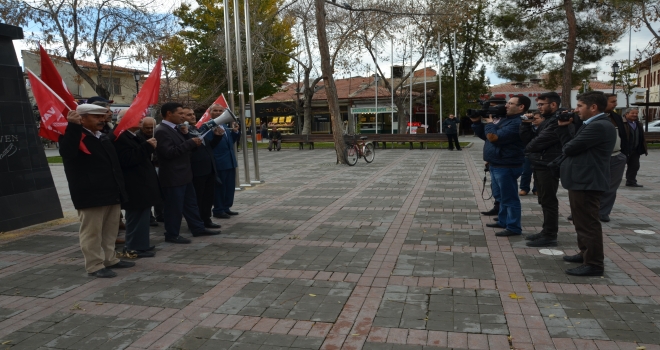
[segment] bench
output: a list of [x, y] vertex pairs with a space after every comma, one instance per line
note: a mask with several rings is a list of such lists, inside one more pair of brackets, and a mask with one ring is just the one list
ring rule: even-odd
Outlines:
[[[367, 141], [372, 141], [377, 148], [380, 142], [382, 142], [385, 149], [388, 142], [408, 142], [410, 145], [410, 149], [413, 149], [413, 143], [416, 142], [420, 143], [420, 149], [424, 149], [424, 144], [428, 142], [447, 142], [449, 138], [444, 134], [439, 134], [436, 133], [432, 134], [372, 134], [344, 135], [344, 138], [347, 143], [352, 143], [355, 137], [363, 136], [367, 137]], [[304, 145], [306, 142], [309, 146], [309, 150], [314, 149], [314, 142], [334, 142], [333, 134], [311, 134], [309, 135], [283, 135], [281, 143], [298, 143], [300, 150], [304, 149]]]
[[646, 143], [650, 143], [654, 144], [655, 143], [660, 143], [660, 132], [644, 132], [644, 136]]

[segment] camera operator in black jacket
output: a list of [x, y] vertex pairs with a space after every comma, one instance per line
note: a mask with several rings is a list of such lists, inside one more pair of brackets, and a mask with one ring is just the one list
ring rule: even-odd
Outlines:
[[[520, 136], [525, 146], [525, 153], [532, 165], [534, 182], [537, 189], [538, 201], [542, 208], [543, 214], [542, 232], [526, 236], [527, 246], [532, 247], [545, 247], [557, 245], [558, 224], [558, 201], [557, 194], [559, 179], [547, 165], [562, 154], [561, 143], [556, 131], [558, 126], [556, 117], [562, 98], [555, 92], [548, 92], [540, 95], [537, 99], [537, 105], [541, 115], [539, 120], [524, 120], [520, 127]], [[533, 122], [538, 126], [534, 129]], [[533, 118], [539, 118], [538, 114]]]

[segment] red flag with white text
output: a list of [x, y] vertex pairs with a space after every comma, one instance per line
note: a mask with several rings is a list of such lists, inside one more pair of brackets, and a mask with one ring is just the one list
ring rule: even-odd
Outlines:
[[[205, 123], [209, 121], [211, 117], [209, 108], [207, 109], [202, 117], [197, 123], [195, 127], [199, 128]], [[216, 104], [221, 106], [225, 108], [229, 108], [226, 100], [223, 93], [216, 100], [213, 104], [215, 105]]]
[[156, 104], [158, 101], [161, 77], [162, 59], [160, 56], [155, 66], [144, 83], [141, 89], [127, 111], [124, 116], [116, 127], [114, 131], [115, 136], [119, 137], [123, 132], [130, 128], [138, 126], [140, 121], [146, 116], [149, 106]]

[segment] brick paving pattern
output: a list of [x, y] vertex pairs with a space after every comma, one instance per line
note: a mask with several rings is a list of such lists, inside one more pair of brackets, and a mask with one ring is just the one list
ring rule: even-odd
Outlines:
[[[603, 225], [607, 273], [603, 277], [571, 278], [562, 272], [572, 265], [539, 249], [527, 248], [523, 237], [494, 237], [496, 230], [485, 226], [493, 220], [478, 213], [492, 207], [488, 188], [482, 198], [482, 144], [478, 141], [462, 152], [442, 150], [378, 150], [374, 164], [359, 163], [355, 167], [335, 166], [332, 150], [260, 152], [261, 172], [265, 183], [236, 193], [235, 209], [241, 215], [217, 222], [223, 224], [221, 236], [194, 238], [191, 245], [175, 245], [164, 242], [162, 225], [150, 229], [157, 257], [137, 260], [136, 268], [118, 270], [119, 277], [104, 280], [86, 277], [77, 240], [78, 227], [61, 165], [51, 166], [68, 222], [0, 240], [0, 349], [356, 349], [379, 350], [491, 349], [660, 349], [660, 152], [654, 150], [643, 159], [639, 180], [645, 187], [639, 190], [621, 186], [610, 222]], [[560, 188], [559, 254], [576, 254], [575, 231], [569, 220], [568, 192]], [[522, 197], [524, 234], [541, 231], [542, 213], [535, 196]], [[184, 221], [182, 235], [190, 237]]]

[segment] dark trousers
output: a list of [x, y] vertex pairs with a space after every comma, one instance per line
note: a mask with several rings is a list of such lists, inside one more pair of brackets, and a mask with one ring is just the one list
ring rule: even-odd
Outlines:
[[236, 169], [229, 169], [227, 170], [218, 170], [218, 176], [222, 183], [223, 184], [215, 183], [215, 193], [213, 214], [220, 214], [229, 211], [233, 205], [234, 199], [235, 189]]
[[456, 149], [461, 150], [461, 148], [458, 139], [458, 135], [456, 134], [446, 134], [448, 139], [448, 148], [451, 150], [455, 149], [454, 148], [454, 143], [456, 148]]
[[577, 234], [577, 241], [579, 250], [584, 260], [584, 264], [592, 265], [600, 267], [604, 267], [604, 254], [602, 228], [599, 216], [600, 198], [603, 192], [601, 191], [581, 191], [569, 190], [568, 193], [573, 221]]
[[163, 216], [163, 206], [164, 205], [161, 204], [153, 206], [153, 216], [156, 218], [162, 218]]
[[185, 218], [189, 228], [192, 233], [199, 233], [205, 231], [204, 225], [200, 217], [194, 187], [191, 181], [187, 185], [172, 187], [163, 187], [162, 191], [164, 202], [164, 218], [165, 234], [166, 238], [174, 238], [179, 236], [181, 225], [182, 217]]
[[620, 154], [610, 157], [610, 170], [609, 189], [602, 194], [600, 201], [600, 206], [599, 215], [604, 216], [609, 216], [613, 208], [616, 198], [616, 193], [621, 183], [623, 176], [627, 160], [627, 156], [622, 153], [618, 153]]
[[215, 180], [215, 173], [211, 173], [204, 176], [199, 176], [193, 177], [193, 185], [196, 193], [197, 203], [202, 221], [206, 223], [211, 221], [211, 212], [214, 200], [214, 194], [215, 190], [214, 186]]
[[553, 175], [551, 170], [547, 169], [534, 169], [533, 175], [538, 197], [538, 203], [541, 205], [543, 213], [543, 227], [542, 231], [547, 237], [556, 238], [558, 231], [558, 222], [559, 218], [557, 193], [559, 184], [559, 180]]
[[[522, 174], [520, 178], [520, 189], [528, 193], [530, 192], [530, 186], [532, 179], [532, 174], [533, 170], [532, 165], [529, 159], [526, 156], [523, 165], [523, 170]], [[531, 190], [531, 192], [537, 192], [536, 181], [535, 181], [534, 185]]]
[[151, 208], [148, 207], [141, 210], [127, 209], [125, 210], [126, 228], [126, 239], [125, 246], [126, 250], [147, 250], [150, 246], [149, 233], [150, 235], [150, 224]]
[[640, 155], [636, 150], [632, 150], [627, 160], [627, 169], [625, 175], [626, 180], [626, 184], [637, 184], [637, 174], [640, 168]]

